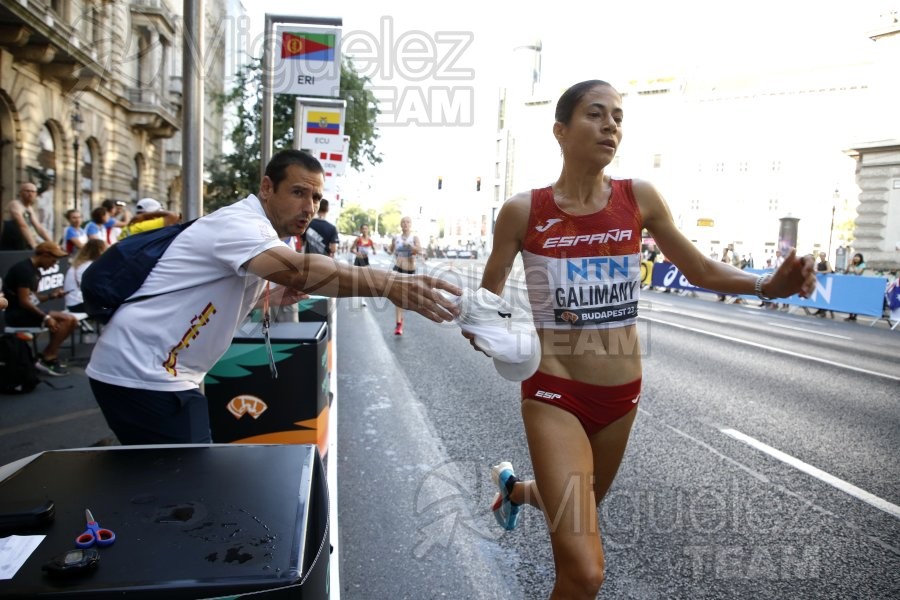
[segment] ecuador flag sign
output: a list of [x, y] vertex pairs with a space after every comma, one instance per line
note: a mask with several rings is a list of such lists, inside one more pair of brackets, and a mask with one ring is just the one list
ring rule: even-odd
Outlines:
[[306, 132], [310, 134], [341, 135], [341, 113], [337, 111], [321, 110], [310, 110], [307, 114]]
[[332, 34], [303, 32], [282, 32], [282, 40], [281, 57], [285, 58], [321, 61], [333, 61], [335, 57], [336, 36]]

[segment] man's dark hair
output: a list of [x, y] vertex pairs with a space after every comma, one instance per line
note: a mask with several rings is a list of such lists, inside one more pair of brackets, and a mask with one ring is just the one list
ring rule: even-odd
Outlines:
[[101, 206], [106, 208], [108, 212], [113, 213], [116, 207], [123, 207], [127, 204], [124, 201], [107, 199], [102, 202]]
[[320, 213], [324, 213], [328, 212], [329, 208], [329, 201], [326, 199], [322, 199], [319, 204], [319, 207], [318, 212]]
[[565, 124], [569, 123], [577, 106], [586, 93], [592, 89], [599, 86], [607, 86], [611, 88], [614, 87], [607, 82], [600, 80], [588, 80], [573, 85], [564, 92], [557, 102], [555, 113], [555, 121]]
[[288, 166], [297, 165], [313, 173], [325, 173], [321, 164], [317, 159], [307, 152], [293, 149], [289, 149], [280, 151], [273, 156], [266, 167], [265, 174], [272, 182], [274, 189], [277, 189], [281, 181], [285, 180], [285, 171]]
[[91, 219], [94, 223], [101, 224], [105, 222], [108, 216], [109, 212], [103, 204], [93, 209], [91, 213]]

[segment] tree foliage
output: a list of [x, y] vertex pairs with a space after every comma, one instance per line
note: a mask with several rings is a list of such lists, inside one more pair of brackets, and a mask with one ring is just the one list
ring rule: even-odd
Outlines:
[[[234, 149], [231, 153], [221, 155], [207, 162], [208, 181], [204, 198], [204, 212], [211, 212], [258, 191], [260, 178], [260, 141], [262, 117], [262, 59], [253, 59], [236, 73], [234, 86], [229, 92], [215, 96], [215, 102], [231, 124], [227, 137]], [[361, 169], [366, 164], [378, 164], [382, 160], [376, 149], [377, 134], [375, 126], [379, 112], [375, 95], [366, 87], [370, 79], [357, 73], [350, 58], [345, 55], [341, 67], [341, 84], [340, 97], [346, 101], [345, 122], [345, 134], [350, 136], [349, 163], [354, 169]], [[273, 152], [293, 147], [294, 131], [295, 95], [276, 94], [273, 103]]]
[[343, 208], [337, 220], [336, 225], [340, 233], [349, 234], [356, 234], [362, 225], [369, 225], [371, 235], [385, 236], [390, 233], [400, 232], [400, 221], [402, 217], [399, 204], [395, 201], [390, 201], [380, 211], [373, 209], [364, 210], [358, 204], [351, 204]]
[[370, 225], [370, 230], [374, 228], [375, 215], [370, 215], [369, 212], [365, 211], [357, 204], [351, 204], [343, 208], [337, 219], [336, 226], [339, 232], [344, 234], [357, 235], [362, 225]]

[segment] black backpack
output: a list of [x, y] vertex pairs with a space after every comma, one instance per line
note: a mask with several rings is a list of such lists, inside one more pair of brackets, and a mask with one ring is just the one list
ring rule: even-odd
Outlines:
[[39, 382], [38, 371], [35, 365], [35, 360], [29, 343], [20, 339], [13, 333], [0, 334], [0, 393], [8, 394], [25, 393], [31, 392]]
[[130, 298], [140, 287], [176, 236], [192, 224], [194, 220], [183, 223], [164, 227], [129, 236], [111, 246], [84, 271], [81, 286], [87, 314], [92, 318], [102, 323], [107, 323], [118, 307], [124, 303], [136, 301], [150, 296]]

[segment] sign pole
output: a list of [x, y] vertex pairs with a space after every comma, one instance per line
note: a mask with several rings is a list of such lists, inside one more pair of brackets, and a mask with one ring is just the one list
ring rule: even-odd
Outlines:
[[204, 100], [203, 78], [204, 36], [203, 20], [205, 0], [184, 0], [183, 7], [184, 16], [182, 70], [183, 76], [182, 139], [182, 212], [187, 220], [201, 216], [203, 199], [203, 142], [204, 120], [203, 116]]

